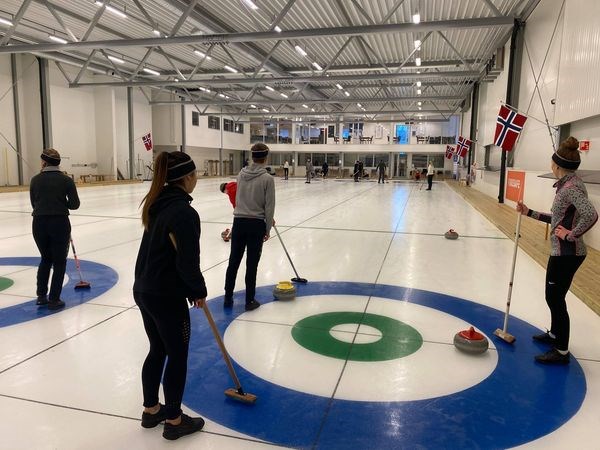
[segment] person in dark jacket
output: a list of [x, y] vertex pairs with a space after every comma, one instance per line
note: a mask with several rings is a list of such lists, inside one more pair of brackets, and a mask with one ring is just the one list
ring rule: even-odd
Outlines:
[[329, 169], [328, 163], [325, 161], [324, 163], [323, 161], [322, 168], [323, 178], [327, 178]]
[[[32, 230], [34, 239], [41, 255], [41, 259], [37, 273], [37, 305], [42, 306], [47, 305], [48, 309], [55, 310], [63, 308], [66, 304], [60, 299], [66, 266], [71, 229], [69, 218], [69, 210], [79, 209], [80, 203], [75, 184], [72, 179], [61, 172], [59, 167], [61, 159], [59, 152], [54, 149], [45, 149], [41, 155], [42, 171], [31, 179], [30, 186], [30, 199], [33, 210], [32, 214], [33, 218]], [[51, 268], [53, 272], [49, 295], [48, 294], [48, 283]]]
[[384, 160], [380, 160], [380, 161], [376, 168], [378, 173], [378, 184], [383, 183], [385, 183], [385, 178], [386, 164], [382, 161]]
[[357, 182], [359, 181], [360, 173], [360, 165], [358, 160], [356, 160], [354, 166], [354, 172], [353, 177], [354, 175], [354, 181]]
[[533, 340], [552, 346], [550, 350], [535, 357], [536, 362], [547, 364], [568, 364], [570, 360], [568, 347], [570, 335], [570, 321], [565, 298], [575, 274], [586, 257], [587, 251], [582, 236], [598, 221], [598, 214], [588, 197], [585, 185], [575, 172], [580, 165], [579, 142], [572, 136], [561, 143], [558, 149], [552, 156], [551, 168], [553, 173], [558, 180], [554, 185], [556, 193], [550, 213], [543, 213], [531, 209], [521, 202], [517, 202], [517, 212], [543, 222], [551, 224], [551, 251], [547, 266], [546, 277], [545, 298], [551, 314], [551, 329], [545, 333], [533, 336]]
[[275, 189], [273, 177], [268, 174], [264, 167], [269, 151], [268, 146], [262, 143], [257, 143], [251, 148], [253, 164], [242, 169], [237, 178], [237, 185], [236, 204], [234, 210], [234, 218], [231, 236], [231, 250], [226, 274], [225, 285], [224, 308], [231, 308], [234, 302], [233, 295], [238, 270], [245, 251], [247, 250], [245, 282], [246, 286], [245, 299], [245, 311], [252, 311], [261, 305], [255, 298], [257, 268], [261, 257], [263, 243], [269, 239], [271, 227], [274, 223], [275, 197]]
[[[186, 299], [197, 308], [203, 307], [207, 294], [205, 282], [200, 269], [200, 219], [197, 212], [190, 204], [193, 199], [190, 195], [196, 184], [196, 170], [194, 162], [187, 154], [175, 151], [171, 153], [161, 152], [155, 160], [155, 172], [150, 190], [143, 200], [142, 220], [144, 231], [135, 267], [134, 298], [141, 312], [145, 330], [150, 343], [150, 349], [142, 368], [143, 403], [142, 426], [150, 429], [165, 421], [163, 437], [172, 440], [198, 431], [205, 425], [201, 417], [192, 418], [181, 412], [181, 404], [186, 380], [188, 352], [190, 336], [190, 317]], [[158, 395], [162, 377], [165, 405], [160, 405]]]

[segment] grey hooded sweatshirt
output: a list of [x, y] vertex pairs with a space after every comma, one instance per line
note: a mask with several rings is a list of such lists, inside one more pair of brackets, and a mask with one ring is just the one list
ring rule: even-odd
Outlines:
[[269, 175], [266, 170], [264, 165], [254, 163], [243, 168], [239, 173], [237, 179], [236, 205], [234, 209], [234, 217], [247, 218], [264, 219], [266, 226], [266, 234], [268, 235], [272, 226], [275, 207], [275, 189], [273, 176]]

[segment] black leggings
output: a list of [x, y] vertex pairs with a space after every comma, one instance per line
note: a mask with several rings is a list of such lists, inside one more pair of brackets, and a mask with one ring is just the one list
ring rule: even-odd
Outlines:
[[569, 339], [570, 335], [570, 321], [565, 298], [575, 274], [578, 269], [585, 259], [585, 256], [550, 256], [548, 262], [546, 276], [545, 298], [551, 313], [551, 327], [550, 332], [556, 336], [556, 349], [565, 351], [568, 350]]
[[33, 237], [41, 255], [41, 259], [37, 273], [37, 283], [36, 296], [46, 296], [48, 293], [48, 283], [50, 275], [50, 270], [53, 269], [53, 274], [50, 288], [49, 297], [49, 301], [56, 301], [60, 299], [64, 278], [69, 247], [69, 239], [71, 231], [71, 227], [68, 216], [64, 215], [56, 216], [34, 216], [32, 225]]
[[266, 226], [263, 219], [240, 218], [234, 218], [231, 239], [231, 251], [226, 275], [225, 286], [225, 296], [232, 296], [234, 291], [237, 274], [246, 246], [247, 248], [246, 271], [245, 279], [246, 291], [245, 299], [247, 303], [254, 300], [256, 285], [256, 278], [257, 270], [261, 255], [264, 237], [266, 233]]
[[144, 401], [143, 406], [150, 407], [157, 405], [159, 401], [159, 388], [162, 377], [165, 402], [166, 416], [169, 420], [178, 418], [181, 413], [181, 405], [187, 374], [187, 365], [190, 334], [190, 319], [187, 301], [183, 298], [174, 298], [134, 292], [134, 299], [141, 312], [145, 330], [150, 343], [150, 349], [142, 368], [142, 380]]

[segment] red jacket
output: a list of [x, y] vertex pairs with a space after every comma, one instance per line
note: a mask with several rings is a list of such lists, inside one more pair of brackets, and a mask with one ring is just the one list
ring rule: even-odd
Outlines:
[[225, 193], [227, 194], [232, 205], [235, 209], [236, 203], [237, 183], [236, 181], [233, 181], [226, 184]]

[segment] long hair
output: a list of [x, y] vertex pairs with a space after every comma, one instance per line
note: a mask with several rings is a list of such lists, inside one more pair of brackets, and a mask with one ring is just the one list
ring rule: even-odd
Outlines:
[[[168, 168], [178, 164], [189, 159], [187, 155], [178, 151], [173, 152], [162, 152], [155, 157], [154, 166], [154, 174], [150, 190], [142, 200], [139, 206], [143, 205], [142, 214], [142, 222], [145, 229], [148, 230], [149, 220], [149, 210], [160, 194], [163, 188], [167, 182]], [[184, 179], [181, 179], [168, 183], [174, 185], [182, 184]]]

